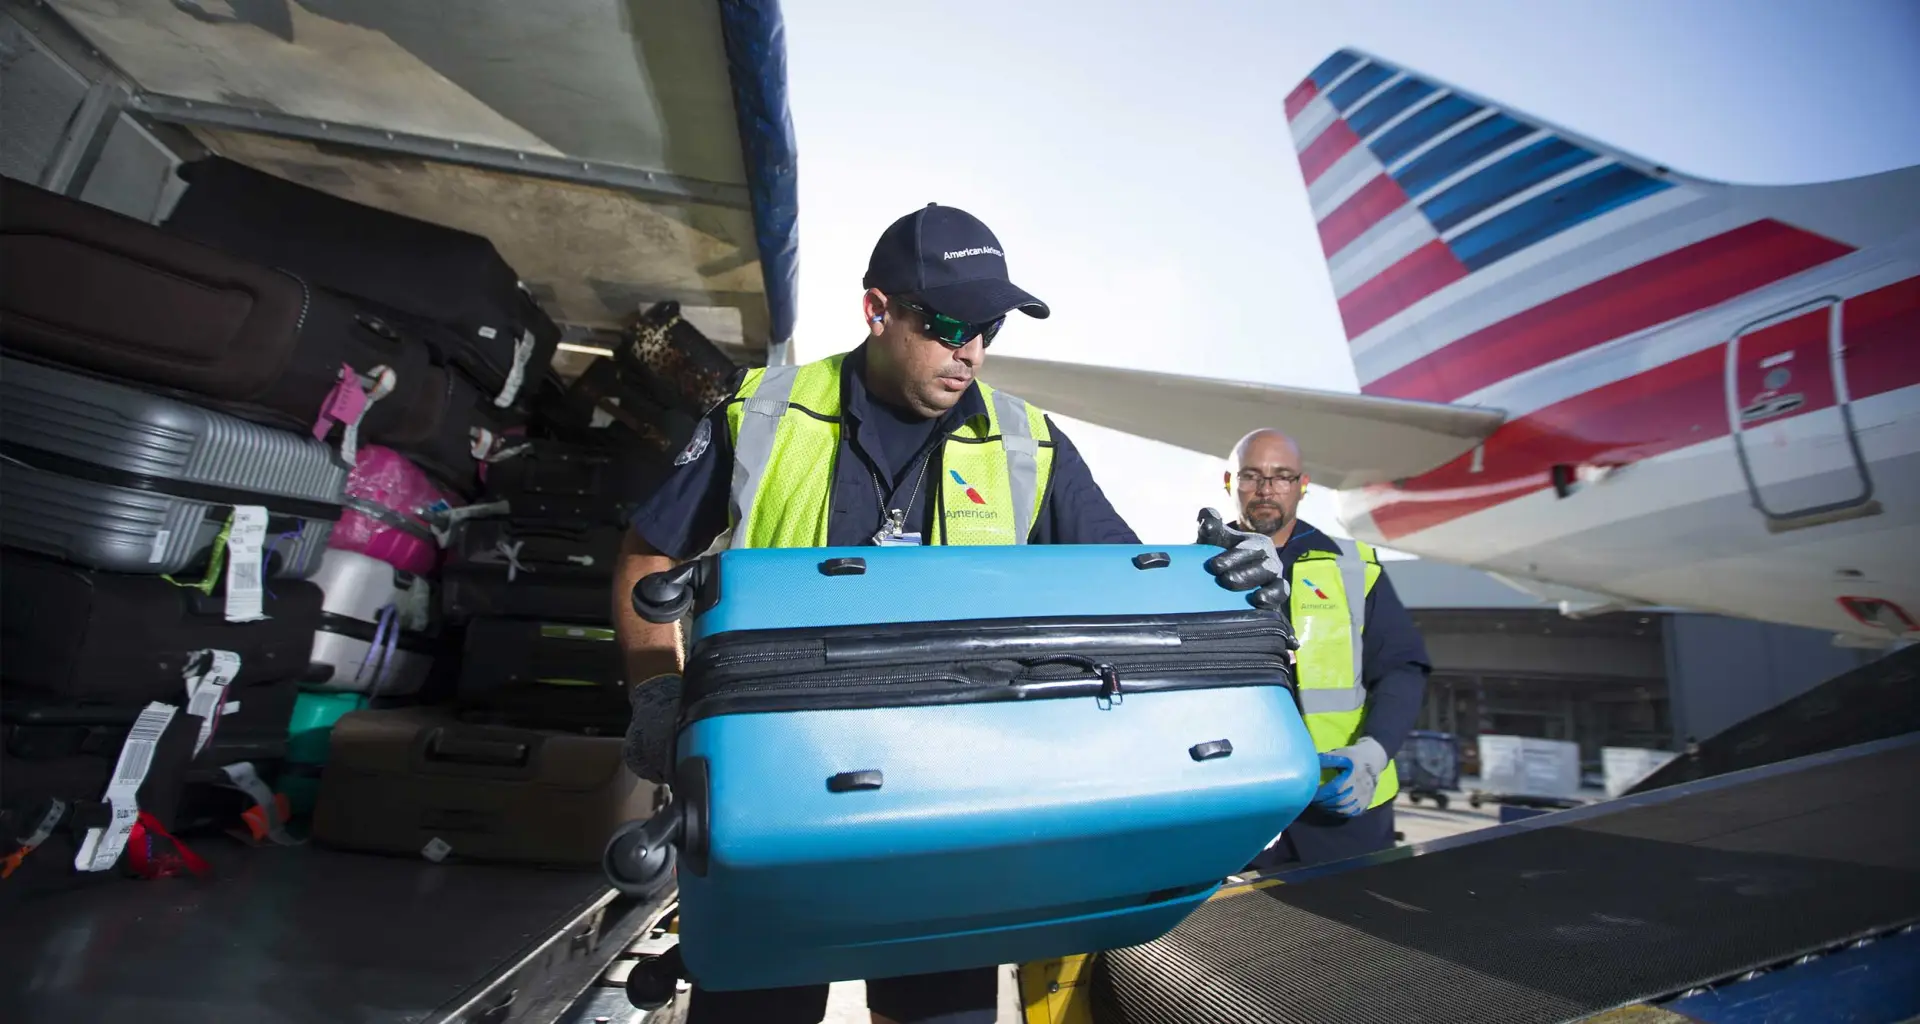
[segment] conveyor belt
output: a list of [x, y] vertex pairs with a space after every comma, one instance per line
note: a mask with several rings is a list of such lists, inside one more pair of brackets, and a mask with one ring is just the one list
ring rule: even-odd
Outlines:
[[215, 867], [211, 879], [101, 880], [101, 884], [11, 905], [0, 916], [0, 1020], [12, 1024], [53, 1024], [113, 1020], [159, 1024], [256, 1024], [344, 1022], [355, 1024], [550, 1021], [591, 982], [644, 921], [631, 905], [608, 903], [613, 894], [598, 871], [553, 871], [363, 855], [312, 847], [247, 849], [222, 836], [190, 841]]
[[1223, 892], [1162, 940], [1100, 957], [1093, 985], [1094, 1018], [1102, 1024], [1267, 1024], [1271, 1022], [1562, 1021], [1683, 990], [1920, 920], [1920, 804], [1911, 787], [1920, 774], [1920, 734], [1675, 787], [1608, 804], [1525, 821], [1347, 870], [1319, 873], [1308, 870]]

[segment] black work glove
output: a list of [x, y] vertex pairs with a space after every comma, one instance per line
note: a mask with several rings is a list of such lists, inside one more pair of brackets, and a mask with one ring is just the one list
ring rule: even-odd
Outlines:
[[1254, 607], [1285, 613], [1288, 608], [1289, 588], [1283, 567], [1270, 537], [1233, 528], [1225, 523], [1219, 512], [1208, 507], [1200, 512], [1197, 543], [1228, 548], [1225, 552], [1207, 560], [1205, 566], [1221, 586], [1234, 591], [1252, 591], [1248, 600]]
[[682, 698], [683, 678], [677, 674], [662, 674], [650, 678], [632, 687], [629, 694], [632, 712], [623, 746], [623, 755], [628, 768], [641, 779], [658, 784], [667, 783], [673, 761], [676, 741], [676, 726]]

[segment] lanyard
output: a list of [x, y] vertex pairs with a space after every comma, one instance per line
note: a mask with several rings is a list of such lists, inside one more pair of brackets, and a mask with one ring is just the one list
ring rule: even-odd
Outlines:
[[885, 545], [888, 541], [901, 537], [904, 531], [905, 519], [915, 504], [937, 444], [930, 444], [922, 457], [914, 485], [904, 509], [887, 507], [887, 496], [879, 474], [869, 466], [869, 471], [874, 484], [877, 502], [882, 521], [880, 528], [872, 537], [874, 545]]

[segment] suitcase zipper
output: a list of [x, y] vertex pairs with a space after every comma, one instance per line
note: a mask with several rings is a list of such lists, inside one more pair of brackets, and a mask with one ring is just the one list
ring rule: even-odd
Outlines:
[[[894, 675], [875, 668], [817, 671], [778, 678], [712, 679], [709, 672], [689, 678], [682, 723], [728, 713], [867, 708], [1094, 696], [1103, 708], [1119, 704], [1124, 693], [1255, 685], [1291, 685], [1291, 670], [1283, 657], [1260, 654], [1199, 656], [1170, 654], [1152, 658], [1119, 659], [1074, 655], [989, 659], [951, 663], [951, 670], [904, 671]], [[1076, 668], [1093, 676], [1041, 674], [1033, 670], [1064, 666]]]

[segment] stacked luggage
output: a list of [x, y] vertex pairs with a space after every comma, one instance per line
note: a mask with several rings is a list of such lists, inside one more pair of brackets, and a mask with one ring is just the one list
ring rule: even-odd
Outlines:
[[[657, 482], [691, 425], [602, 359], [594, 387], [564, 387], [551, 365], [560, 333], [488, 240], [338, 199], [215, 157], [182, 168], [188, 188], [164, 225], [147, 224], [9, 179], [0, 184], [0, 659], [0, 899], [129, 873], [148, 877], [208, 869], [194, 837], [227, 833], [255, 845], [316, 841], [355, 850], [589, 864], [615, 825], [651, 805], [652, 793], [619, 763], [626, 704], [611, 626], [611, 574], [626, 516]], [[501, 835], [538, 835], [565, 792], [596, 808], [569, 837], [490, 845], [460, 825], [488, 817]]]

